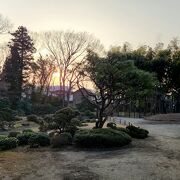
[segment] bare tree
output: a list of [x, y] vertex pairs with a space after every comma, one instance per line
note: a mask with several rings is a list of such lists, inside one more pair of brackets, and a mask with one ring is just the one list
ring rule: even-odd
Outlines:
[[82, 63], [85, 59], [86, 54], [88, 49], [93, 49], [101, 47], [100, 42], [97, 40], [91, 35], [85, 32], [63, 31], [54, 31], [50, 32], [45, 32], [43, 38], [45, 47], [48, 52], [54, 59], [58, 68], [59, 74], [59, 79], [62, 95], [63, 105], [65, 105], [65, 101], [66, 95], [65, 91], [66, 86], [70, 86], [68, 87], [70, 92], [75, 84], [75, 80], [76, 76], [77, 63]]
[[10, 30], [12, 27], [12, 23], [8, 20], [10, 19], [3, 17], [0, 13], [0, 34], [7, 33], [9, 29]]
[[41, 99], [43, 93], [47, 95], [48, 95], [49, 91], [49, 88], [52, 81], [52, 77], [54, 72], [55, 72], [56, 68], [54, 62], [48, 57], [43, 58], [41, 54], [40, 56], [36, 62], [34, 66], [33, 76], [33, 80], [32, 81], [34, 85], [35, 83], [37, 87], [38, 85], [38, 93], [40, 96], [41, 101], [45, 101], [45, 99]]

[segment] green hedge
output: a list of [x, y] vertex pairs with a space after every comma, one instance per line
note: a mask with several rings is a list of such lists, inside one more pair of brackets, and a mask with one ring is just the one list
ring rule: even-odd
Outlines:
[[132, 138], [143, 139], [148, 137], [149, 132], [147, 130], [131, 125], [127, 126], [126, 128], [116, 127], [117, 132], [118, 131], [121, 131], [126, 133], [132, 137]]
[[33, 147], [46, 146], [50, 145], [50, 140], [49, 136], [45, 133], [38, 133], [34, 134], [29, 138], [28, 143], [30, 146], [31, 147]]
[[19, 141], [19, 145], [27, 145], [30, 137], [34, 135], [36, 133], [30, 132], [26, 132], [21, 134], [20, 133], [17, 137], [18, 141]]
[[12, 137], [1, 137], [0, 140], [0, 150], [7, 150], [11, 149], [16, 148], [18, 144], [18, 140], [16, 138]]
[[148, 137], [149, 132], [145, 129], [131, 125], [130, 125], [126, 127], [126, 131], [127, 130], [129, 135], [134, 138], [143, 139]]
[[75, 142], [78, 146], [87, 147], [95, 147], [93, 148], [100, 147], [118, 147], [126, 145], [130, 143], [131, 141], [131, 137], [127, 134], [121, 131], [117, 131], [112, 129], [93, 129], [91, 130], [81, 130], [76, 133], [75, 138]]

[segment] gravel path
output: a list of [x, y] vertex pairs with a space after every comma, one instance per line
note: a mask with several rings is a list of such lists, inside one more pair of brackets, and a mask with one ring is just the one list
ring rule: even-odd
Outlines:
[[[166, 124], [155, 122], [146, 121], [142, 119], [137, 119], [121, 118], [122, 121], [127, 123], [130, 122], [150, 130], [150, 138], [143, 140], [135, 140], [134, 138], [132, 143], [126, 147], [118, 149], [106, 150], [90, 150], [92, 151], [75, 149], [70, 147], [65, 149], [56, 150], [52, 150], [49, 148], [45, 149], [31, 150], [23, 149], [19, 148], [11, 152], [0, 152], [0, 179], [27, 180], [62, 180], [136, 180], [180, 180], [180, 124]], [[117, 117], [115, 121], [120, 121]]]

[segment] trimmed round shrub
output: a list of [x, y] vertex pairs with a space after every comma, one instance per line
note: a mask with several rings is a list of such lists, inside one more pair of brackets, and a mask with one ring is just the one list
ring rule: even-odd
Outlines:
[[22, 131], [24, 132], [22, 133], [30, 133], [28, 132], [32, 133], [35, 132], [31, 129], [26, 129]]
[[131, 141], [131, 137], [127, 134], [123, 132], [114, 130], [115, 129], [94, 129], [90, 130], [81, 130], [76, 133], [75, 138], [75, 142], [78, 146], [94, 148], [99, 147], [120, 147], [129, 144]]
[[133, 126], [134, 125], [130, 125], [126, 127], [127, 132], [131, 137], [141, 139], [147, 138], [149, 133], [148, 131], [139, 127]]
[[8, 137], [17, 137], [18, 134], [19, 136], [20, 132], [12, 131], [11, 133], [10, 131]]
[[11, 149], [16, 148], [18, 144], [18, 140], [14, 137], [3, 137], [5, 138], [0, 138], [0, 150], [7, 150]]
[[29, 138], [28, 143], [30, 146], [30, 147], [34, 148], [32, 147], [46, 146], [50, 145], [50, 140], [49, 136], [45, 133], [36, 133], [38, 134], [34, 134]]
[[51, 144], [53, 148], [59, 148], [65, 145], [71, 145], [72, 143], [72, 137], [70, 133], [61, 133], [63, 134], [59, 134], [55, 136], [51, 139]]
[[107, 127], [114, 129], [116, 128], [116, 123], [110, 122], [108, 124], [107, 122]]
[[27, 132], [20, 134], [17, 136], [18, 142], [19, 140], [19, 145], [27, 145], [29, 140], [31, 136], [35, 135], [35, 133], [31, 132]]
[[33, 115], [28, 115], [27, 118], [28, 121], [33, 121], [31, 122], [39, 123], [39, 119], [38, 116], [31, 114]]

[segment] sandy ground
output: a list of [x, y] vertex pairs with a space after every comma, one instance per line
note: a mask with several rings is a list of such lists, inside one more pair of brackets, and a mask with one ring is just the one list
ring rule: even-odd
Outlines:
[[71, 147], [65, 149], [53, 150], [49, 148], [32, 150], [19, 148], [13, 151], [3, 152], [0, 153], [0, 179], [27, 180], [180, 180], [180, 124], [166, 124], [155, 122], [151, 122], [140, 119], [135, 119], [121, 118], [124, 123], [131, 122], [147, 129], [150, 131], [150, 138], [143, 140], [137, 140], [133, 139], [133, 142], [129, 145], [120, 149], [96, 150], [85, 150], [75, 149]]

